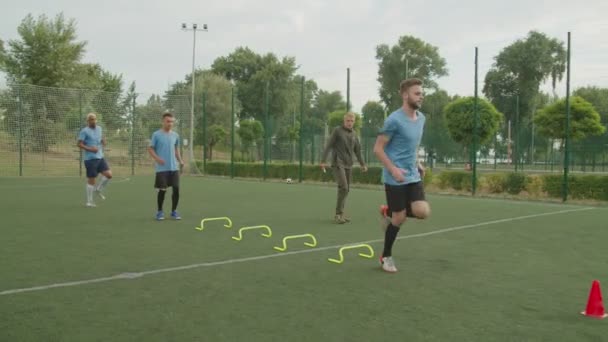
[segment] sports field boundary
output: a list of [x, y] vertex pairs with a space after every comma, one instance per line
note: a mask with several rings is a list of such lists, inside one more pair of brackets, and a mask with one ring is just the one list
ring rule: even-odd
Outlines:
[[[72, 287], [124, 279], [134, 279], [149, 275], [187, 270], [207, 267], [211, 267], [262, 260], [293, 255], [318, 252], [334, 249], [357, 244], [371, 244], [383, 242], [383, 238], [365, 241], [346, 243], [338, 245], [327, 246], [311, 249], [280, 253], [267, 254], [258, 256], [224, 260], [220, 261], [199, 263], [151, 270], [139, 272], [132, 272], [122, 273], [112, 276], [103, 277], [84, 280], [58, 283], [24, 288], [12, 289], [0, 291], [1, 296], [28, 292], [41, 291], [57, 288]], [[482, 222], [478, 223], [451, 227], [435, 230], [427, 232], [402, 236], [396, 239], [400, 240], [419, 238], [451, 232], [490, 226], [503, 223], [548, 216], [577, 212], [592, 210], [597, 208], [591, 207], [562, 210], [514, 217]]]

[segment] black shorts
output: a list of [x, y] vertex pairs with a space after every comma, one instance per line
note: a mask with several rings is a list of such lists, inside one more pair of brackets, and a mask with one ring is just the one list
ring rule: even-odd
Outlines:
[[156, 175], [154, 187], [157, 189], [166, 189], [169, 187], [175, 187], [173, 188], [179, 187], [179, 183], [180, 177], [179, 171], [164, 171], [162, 172], [157, 172]]
[[97, 159], [85, 160], [84, 162], [86, 170], [86, 174], [87, 178], [93, 178], [97, 177], [99, 173], [102, 173], [109, 170], [109, 167], [105, 159], [101, 158], [102, 159]]
[[425, 196], [423, 182], [419, 182], [396, 186], [385, 184], [385, 188], [387, 203], [389, 209], [389, 213], [396, 212], [402, 212], [405, 208], [407, 217], [414, 217], [412, 210], [411, 203], [418, 201], [425, 201]]

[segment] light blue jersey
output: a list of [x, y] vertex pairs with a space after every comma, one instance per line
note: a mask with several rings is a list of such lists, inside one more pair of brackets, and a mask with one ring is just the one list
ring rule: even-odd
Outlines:
[[161, 129], [160, 129], [153, 133], [150, 143], [150, 147], [152, 147], [156, 154], [166, 163], [162, 165], [155, 163], [155, 168], [156, 172], [173, 171], [178, 171], [179, 169], [176, 157], [175, 150], [179, 145], [179, 135], [173, 131], [167, 132]]
[[102, 129], [99, 125], [94, 128], [91, 128], [87, 126], [80, 131], [79, 135], [78, 140], [83, 142], [86, 146], [99, 148], [97, 152], [92, 152], [84, 150], [84, 160], [101, 159], [103, 158], [102, 133]]
[[414, 183], [421, 181], [420, 174], [417, 167], [417, 149], [420, 144], [422, 138], [425, 121], [425, 115], [418, 111], [416, 113], [417, 117], [415, 121], [408, 116], [401, 107], [391, 114], [385, 121], [384, 126], [380, 133], [389, 138], [384, 150], [388, 157], [396, 167], [406, 170], [405, 178], [405, 182], [401, 183], [397, 182], [386, 168], [383, 169], [383, 175], [384, 183], [390, 185], [400, 185]]

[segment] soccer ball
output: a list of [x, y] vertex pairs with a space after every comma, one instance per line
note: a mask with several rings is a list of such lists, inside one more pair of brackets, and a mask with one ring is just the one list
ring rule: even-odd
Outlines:
[[291, 178], [290, 178], [288, 178], [284, 181], [288, 184], [294, 183], [293, 182]]

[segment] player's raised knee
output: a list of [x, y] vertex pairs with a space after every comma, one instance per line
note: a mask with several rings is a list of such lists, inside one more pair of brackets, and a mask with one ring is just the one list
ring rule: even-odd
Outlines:
[[423, 201], [420, 201], [412, 203], [412, 211], [415, 217], [419, 219], [425, 219], [429, 217], [431, 213], [430, 204], [429, 206], [428, 202]]

